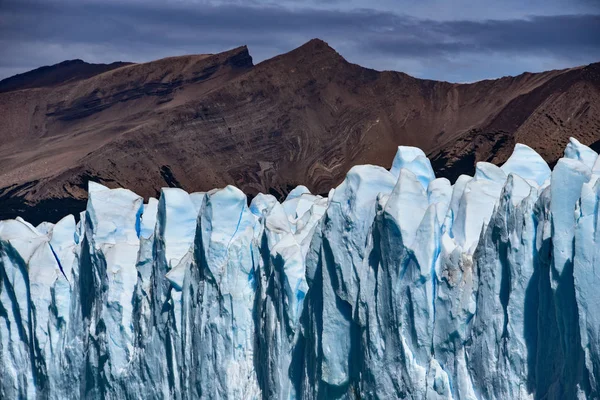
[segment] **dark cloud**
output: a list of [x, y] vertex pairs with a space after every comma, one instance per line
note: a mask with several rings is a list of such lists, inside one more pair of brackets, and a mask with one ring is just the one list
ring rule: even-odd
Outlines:
[[[0, 3], [0, 76], [71, 58], [82, 58], [92, 62], [107, 62], [118, 60], [144, 61], [182, 53], [217, 52], [244, 44], [248, 45], [256, 62], [291, 49], [314, 37], [319, 37], [327, 41], [350, 61], [379, 69], [400, 69], [412, 74], [437, 79], [466, 81], [538, 69], [558, 68], [600, 60], [600, 14], [538, 16], [497, 20], [429, 20], [389, 12], [366, 9], [337, 10], [278, 6], [271, 4], [209, 3], [115, 2], [73, 1], [9, 0]], [[472, 65], [480, 65], [478, 73]]]
[[384, 34], [370, 35], [370, 43], [376, 50], [394, 54], [402, 53], [417, 56], [428, 56], [442, 53], [449, 54], [471, 52], [487, 53], [492, 52], [550, 52], [560, 55], [585, 52], [593, 52], [595, 56], [600, 57], [600, 15], [569, 15], [565, 16], [532, 17], [525, 20], [452, 21], [448, 22], [420, 21], [404, 21], [400, 17]]

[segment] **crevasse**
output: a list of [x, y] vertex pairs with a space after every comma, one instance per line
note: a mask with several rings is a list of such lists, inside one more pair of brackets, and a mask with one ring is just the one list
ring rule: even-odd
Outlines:
[[257, 195], [248, 206], [245, 194], [233, 186], [191, 195], [180, 189], [162, 189], [160, 199], [144, 199], [125, 189], [110, 189], [90, 181], [88, 206], [77, 225], [73, 216], [35, 227], [21, 219], [0, 221], [0, 398], [81, 399], [193, 399], [593, 399], [600, 398], [600, 158], [573, 138], [553, 171], [533, 149], [519, 144], [503, 167], [478, 162], [474, 177], [462, 175], [454, 185], [444, 178], [436, 179], [428, 159], [420, 149], [400, 146], [391, 170], [369, 165], [354, 167], [327, 198], [311, 194], [305, 186], [296, 187], [282, 204], [271, 195]]

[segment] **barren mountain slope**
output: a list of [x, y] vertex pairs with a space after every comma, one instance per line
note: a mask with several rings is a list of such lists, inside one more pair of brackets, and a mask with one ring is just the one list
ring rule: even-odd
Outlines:
[[46, 215], [55, 208], [56, 216], [81, 208], [88, 178], [112, 187], [125, 186], [144, 196], [155, 196], [161, 186], [180, 186], [189, 191], [205, 190], [234, 183], [251, 195], [261, 191], [283, 196], [294, 185], [302, 183], [318, 194], [337, 184], [353, 164], [368, 163], [390, 166], [397, 144], [416, 145], [433, 155], [435, 167], [449, 178], [472, 168], [476, 160], [504, 161], [516, 140], [529, 144], [553, 163], [570, 135], [589, 145], [600, 139], [598, 105], [598, 65], [463, 84], [420, 80], [398, 72], [379, 72], [350, 64], [325, 43], [315, 39], [293, 51], [254, 66], [245, 46], [217, 55], [183, 56], [121, 67], [86, 79], [49, 88], [34, 88], [0, 94], [0, 219], [26, 212], [35, 220], [30, 206], [41, 203]]
[[600, 152], [600, 62], [581, 68], [569, 70], [554, 77], [544, 84], [515, 98], [486, 124], [472, 130], [445, 144], [432, 154], [433, 166], [441, 173], [453, 180], [466, 169], [471, 169], [475, 161], [486, 161], [501, 165], [510, 155], [515, 143], [527, 144], [538, 152], [553, 166], [562, 153], [570, 137], [574, 137]]

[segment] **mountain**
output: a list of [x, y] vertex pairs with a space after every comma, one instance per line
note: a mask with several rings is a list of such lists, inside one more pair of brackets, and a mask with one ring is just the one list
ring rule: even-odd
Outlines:
[[0, 80], [0, 93], [33, 88], [48, 87], [52, 87], [89, 78], [98, 74], [130, 64], [125, 62], [114, 62], [110, 64], [93, 64], [87, 63], [79, 59], [74, 60], [67, 60], [55, 65], [41, 67], [31, 71]]
[[130, 190], [90, 183], [88, 208], [77, 225], [72, 214], [53, 224], [32, 225], [21, 219], [0, 221], [0, 398], [89, 399], [422, 399], [434, 400], [599, 399], [600, 393], [600, 156], [572, 138], [553, 170], [532, 148], [518, 143], [503, 167], [480, 161], [473, 177], [462, 175], [453, 186], [446, 178], [436, 178], [429, 160], [419, 148], [399, 146], [390, 170], [372, 165], [354, 166], [328, 197], [310, 194], [305, 186], [295, 187], [281, 204], [273, 195], [257, 194], [248, 206], [246, 194], [232, 186], [191, 195], [179, 188], [165, 188], [148, 202]]
[[68, 211], [81, 211], [85, 205], [87, 181], [93, 179], [111, 187], [127, 187], [145, 197], [156, 196], [162, 186], [180, 187], [192, 192], [235, 184], [251, 196], [264, 191], [281, 198], [300, 182], [316, 193], [325, 193], [340, 182], [351, 166], [366, 163], [390, 165], [397, 145], [419, 146], [431, 156], [435, 171], [453, 180], [463, 172], [473, 173], [475, 161], [488, 160], [499, 164], [506, 160], [516, 141], [532, 146], [551, 164], [557, 160], [571, 135], [585, 144], [597, 146], [600, 139], [599, 64], [558, 71], [522, 75], [467, 84], [457, 84], [418, 79], [399, 72], [380, 72], [349, 63], [325, 43], [315, 39], [288, 53], [254, 65], [246, 46], [218, 54], [174, 57], [141, 64], [126, 65], [74, 82], [0, 93], [0, 205], [0, 219], [23, 215], [35, 222], [44, 217], [55, 221]]
[[[512, 99], [482, 125], [464, 133], [432, 152], [433, 164], [440, 173], [452, 179], [457, 177], [462, 168], [455, 166], [465, 163], [470, 169], [475, 161], [488, 161], [497, 164], [503, 163], [511, 153], [511, 146], [518, 142], [529, 145], [538, 152], [552, 165], [562, 156], [562, 149], [570, 136], [576, 137], [599, 152], [600, 147], [600, 62], [583, 67], [564, 71], [532, 89]], [[519, 76], [529, 78], [529, 73]]]

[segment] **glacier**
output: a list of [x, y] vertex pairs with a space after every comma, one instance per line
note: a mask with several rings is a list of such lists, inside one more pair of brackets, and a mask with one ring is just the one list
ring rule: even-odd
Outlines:
[[400, 146], [390, 170], [371, 165], [353, 166], [342, 183], [323, 198], [298, 185], [282, 203], [270, 195], [259, 194], [248, 204], [246, 195], [234, 186], [193, 194], [177, 188], [162, 188], [159, 198], [146, 200], [127, 189], [111, 189], [90, 181], [88, 203], [77, 224], [73, 215], [35, 227], [20, 218], [0, 222], [0, 399], [466, 399], [600, 399], [600, 159], [594, 151], [572, 138], [553, 171], [533, 149], [517, 143], [510, 159], [500, 167], [480, 161], [473, 176], [461, 175], [453, 185], [446, 178], [436, 178], [428, 159], [419, 148]]

